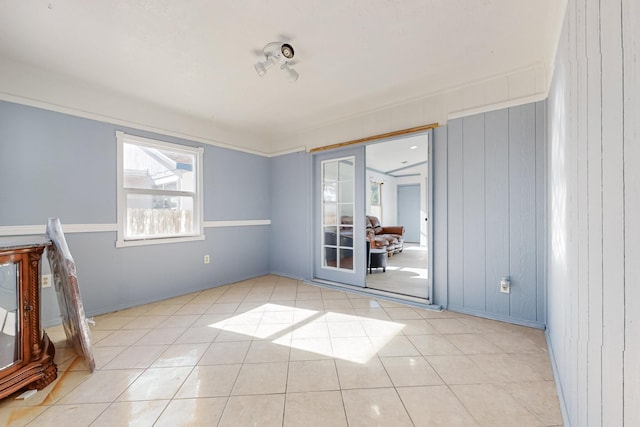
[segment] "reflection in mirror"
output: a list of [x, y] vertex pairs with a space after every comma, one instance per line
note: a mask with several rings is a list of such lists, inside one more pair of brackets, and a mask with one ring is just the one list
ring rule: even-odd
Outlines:
[[323, 173], [324, 180], [325, 182], [332, 181], [337, 181], [338, 179], [338, 166], [337, 162], [325, 162], [324, 165], [323, 169], [324, 175]]
[[351, 159], [340, 160], [339, 171], [339, 181], [349, 181], [353, 180], [353, 160]]
[[351, 181], [343, 181], [345, 182], [340, 182], [340, 199], [341, 203], [353, 203], [353, 182]]
[[[428, 298], [429, 285], [428, 274], [430, 237], [425, 220], [430, 202], [428, 188], [429, 182], [428, 135], [424, 134], [407, 135], [390, 140], [370, 144], [366, 146], [366, 183], [367, 268], [366, 287], [374, 289], [419, 298]], [[409, 197], [405, 197], [408, 188], [411, 192]]]
[[340, 207], [340, 219], [342, 224], [353, 224], [353, 206], [352, 202], [347, 204], [341, 204]]
[[336, 213], [337, 205], [334, 203], [330, 203], [332, 204], [326, 203], [328, 204], [325, 204], [323, 209], [324, 217], [324, 224], [336, 224], [337, 219], [336, 217]]
[[336, 196], [336, 183], [334, 182], [324, 183], [323, 200], [325, 202], [335, 202], [337, 201]]
[[18, 272], [15, 263], [8, 263], [4, 264], [0, 264], [0, 369], [4, 369], [14, 363], [19, 357], [19, 347], [18, 343], [19, 333], [19, 317], [16, 316], [18, 303], [17, 286], [18, 288]]

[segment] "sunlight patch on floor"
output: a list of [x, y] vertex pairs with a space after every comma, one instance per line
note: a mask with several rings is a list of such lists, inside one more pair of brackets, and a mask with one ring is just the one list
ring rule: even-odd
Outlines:
[[420, 279], [424, 280], [428, 279], [428, 269], [424, 268], [399, 267], [399, 266], [387, 266], [385, 270], [392, 272], [405, 272], [411, 274], [410, 279]]
[[[268, 303], [243, 313], [209, 325], [209, 327], [262, 339], [269, 339], [274, 343], [292, 348], [358, 363], [366, 363], [395, 336], [399, 334], [405, 325], [397, 322], [382, 320], [335, 312], [324, 312]], [[372, 332], [375, 336], [375, 340], [369, 339]]]

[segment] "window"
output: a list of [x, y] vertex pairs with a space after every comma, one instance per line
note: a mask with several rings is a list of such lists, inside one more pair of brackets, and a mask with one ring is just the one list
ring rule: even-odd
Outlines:
[[370, 184], [370, 215], [377, 217], [381, 221], [383, 221], [382, 214], [382, 187], [383, 183], [379, 182], [371, 181]]
[[118, 188], [118, 238], [117, 247], [203, 239], [202, 190], [202, 157], [203, 149], [158, 141], [116, 132], [118, 156], [117, 184]]

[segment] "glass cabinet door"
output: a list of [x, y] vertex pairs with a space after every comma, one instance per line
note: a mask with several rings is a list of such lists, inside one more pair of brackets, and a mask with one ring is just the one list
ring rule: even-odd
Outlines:
[[19, 331], [20, 316], [17, 315], [18, 301], [18, 292], [19, 276], [18, 264], [14, 263], [4, 263], [0, 265], [0, 369], [7, 368], [20, 358]]

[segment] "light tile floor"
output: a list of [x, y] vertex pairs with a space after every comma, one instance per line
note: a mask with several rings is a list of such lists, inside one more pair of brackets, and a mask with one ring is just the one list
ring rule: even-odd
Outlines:
[[66, 344], [62, 327], [46, 329], [55, 346], [59, 375], [55, 382], [27, 400], [4, 399], [0, 404], [0, 424], [12, 426], [260, 426], [552, 426], [563, 424], [543, 331], [450, 312], [436, 312], [360, 295], [317, 287], [277, 276], [266, 276], [96, 317], [92, 331], [97, 369], [91, 375], [83, 362]]

